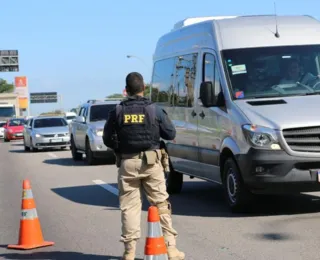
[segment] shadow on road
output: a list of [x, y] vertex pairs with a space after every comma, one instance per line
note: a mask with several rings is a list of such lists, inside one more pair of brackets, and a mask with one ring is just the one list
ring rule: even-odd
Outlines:
[[[85, 160], [85, 159], [81, 161], [76, 162], [71, 158], [58, 158], [56, 159], [47, 159], [43, 161], [43, 163], [52, 165], [67, 166], [89, 166], [93, 167], [92, 166], [87, 164]], [[115, 163], [115, 162], [112, 158], [112, 160], [105, 159], [101, 159], [98, 164], [96, 164], [97, 166], [102, 165], [114, 165]]]
[[[171, 195], [170, 200], [172, 207], [173, 214], [187, 216], [214, 217], [227, 217], [231, 218], [264, 216], [287, 215], [306, 214], [320, 212], [320, 202], [319, 197], [309, 195], [273, 196], [259, 196], [257, 200], [252, 205], [250, 212], [247, 214], [239, 214], [231, 213], [225, 202], [223, 195], [222, 188], [213, 184], [201, 181], [194, 181], [192, 182], [185, 182], [181, 194]], [[118, 197], [96, 185], [90, 185], [88, 186], [78, 186], [52, 189], [52, 191], [64, 198], [77, 203], [100, 206], [113, 207], [118, 207]], [[146, 199], [144, 199], [143, 210], [147, 211], [149, 205]], [[111, 186], [117, 188], [117, 184], [112, 182]]]
[[67, 166], [81, 166], [81, 167], [85, 166], [89, 166], [84, 160], [75, 162], [72, 158], [58, 158], [56, 159], [47, 159], [43, 161], [43, 163], [52, 165]]
[[26, 151], [22, 150], [9, 150], [10, 153], [28, 153]]
[[[101, 187], [97, 185], [89, 185], [87, 186], [78, 186], [72, 187], [56, 188], [52, 189], [53, 192], [62, 197], [76, 203], [97, 206], [105, 206], [119, 209], [119, 201], [117, 196], [113, 195], [112, 193], [108, 193]], [[117, 186], [114, 187], [117, 188]]]
[[252, 236], [254, 238], [258, 240], [263, 240], [276, 241], [293, 240], [294, 240], [294, 237], [291, 235], [287, 233], [273, 232], [275, 233], [266, 233], [256, 234]]
[[[18, 149], [20, 150], [15, 149], [13, 150], [9, 150], [9, 152], [14, 153], [27, 153], [34, 154], [32, 153], [37, 154], [46, 153], [50, 151], [51, 152], [59, 152], [68, 151], [68, 149], [46, 149], [35, 151], [37, 152], [26, 151], [23, 149]], [[17, 144], [16, 144], [17, 146], [19, 145]], [[24, 144], [20, 145], [23, 146], [23, 145]], [[12, 147], [12, 144], [11, 145]]]
[[270, 241], [283, 241], [292, 240], [290, 241], [296, 240], [296, 241], [300, 240], [299, 234], [294, 232], [290, 234], [290, 232], [297, 224], [302, 223], [307, 223], [311, 221], [317, 224], [319, 217], [318, 215], [299, 214], [301, 215], [292, 215], [288, 217], [282, 217], [281, 219], [277, 219], [269, 220], [262, 224], [263, 230], [262, 232], [253, 234], [245, 234], [248, 236], [252, 238], [252, 239]]
[[[41, 252], [19, 253], [14, 253], [0, 254], [0, 259], [17, 259], [21, 260], [25, 259], [44, 260], [101, 260], [118, 260], [122, 259], [121, 257], [105, 255], [98, 255], [73, 252], [51, 251], [53, 252]], [[142, 259], [136, 258], [136, 260], [144, 260]]]
[[22, 143], [11, 143], [11, 146], [24, 146], [24, 144]]

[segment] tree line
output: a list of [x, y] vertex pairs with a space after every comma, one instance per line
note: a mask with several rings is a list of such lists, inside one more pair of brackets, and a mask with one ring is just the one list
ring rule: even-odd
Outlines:
[[11, 84], [9, 83], [5, 80], [1, 78], [0, 79], [0, 93], [13, 93], [14, 91], [14, 84]]
[[[0, 79], [0, 93], [13, 93], [15, 88], [13, 83], [9, 83], [5, 80], [1, 78]], [[158, 102], [165, 101], [167, 98], [167, 93], [162, 93], [162, 91], [159, 93], [158, 89], [154, 88], [152, 92], [152, 100], [158, 100]], [[115, 93], [104, 97], [107, 99], [119, 99], [124, 98], [123, 94], [119, 93]], [[144, 96], [149, 97], [151, 90], [151, 86], [150, 84], [146, 84], [146, 89], [145, 87]], [[42, 115], [62, 114], [63, 112], [59, 110], [55, 110], [57, 111], [46, 112], [41, 114]], [[80, 106], [73, 108], [69, 111], [72, 112], [78, 113], [80, 108]]]

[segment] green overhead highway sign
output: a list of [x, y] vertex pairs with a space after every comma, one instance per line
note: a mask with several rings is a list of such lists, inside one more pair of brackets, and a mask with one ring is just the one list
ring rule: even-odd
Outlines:
[[0, 50], [0, 72], [19, 72], [19, 63], [18, 50]]
[[31, 104], [42, 103], [57, 103], [58, 101], [58, 97], [57, 92], [42, 92], [40, 93], [30, 93], [30, 102]]

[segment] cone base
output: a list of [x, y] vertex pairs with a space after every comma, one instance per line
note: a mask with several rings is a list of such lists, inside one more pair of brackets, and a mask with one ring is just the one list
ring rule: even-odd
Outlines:
[[6, 248], [10, 249], [25, 250], [29, 250], [37, 248], [50, 246], [54, 245], [54, 242], [52, 242], [44, 241], [44, 242], [40, 244], [24, 245], [8, 245], [8, 247]]

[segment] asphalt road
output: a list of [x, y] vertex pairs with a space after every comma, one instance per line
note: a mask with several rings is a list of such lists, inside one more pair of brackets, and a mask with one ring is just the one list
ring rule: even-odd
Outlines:
[[[96, 166], [88, 166], [83, 162], [73, 163], [70, 151], [51, 151], [34, 153], [24, 152], [21, 142], [0, 143], [0, 259], [58, 259], [75, 260], [90, 259], [94, 260], [111, 259], [121, 259], [123, 245], [119, 242], [120, 232], [120, 214], [118, 206], [116, 178], [117, 170], [115, 166], [104, 164]], [[188, 260], [240, 259], [265, 260], [295, 259], [314, 260], [319, 259], [318, 247], [320, 239], [320, 207], [319, 194], [269, 198], [259, 200], [250, 215], [231, 215], [223, 202], [221, 189], [212, 184], [197, 180], [186, 178], [182, 193], [171, 197], [173, 208], [173, 220], [176, 228], [180, 235], [178, 242], [179, 248], [185, 252]], [[55, 241], [55, 246], [29, 251], [6, 250], [6, 245], [17, 243], [18, 238], [22, 183], [23, 179], [30, 179], [44, 236], [47, 241]], [[142, 219], [143, 236], [139, 243], [137, 259], [143, 259], [144, 240], [146, 232], [146, 211], [149, 205], [145, 204]], [[270, 206], [265, 205], [270, 201]]]

